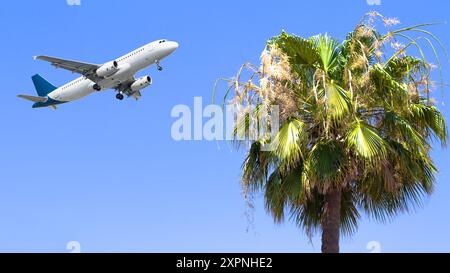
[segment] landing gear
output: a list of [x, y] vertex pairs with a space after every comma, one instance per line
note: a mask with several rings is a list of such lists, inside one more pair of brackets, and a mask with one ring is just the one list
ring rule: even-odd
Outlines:
[[160, 65], [159, 61], [157, 61], [155, 62], [157, 66], [157, 70], [160, 71], [164, 70], [162, 69], [164, 68]]
[[97, 91], [101, 91], [101, 87], [97, 84], [94, 84], [93, 87], [94, 90]]
[[117, 95], [116, 93], [116, 99], [121, 100], [125, 99], [124, 98], [124, 95], [122, 93], [118, 93]]

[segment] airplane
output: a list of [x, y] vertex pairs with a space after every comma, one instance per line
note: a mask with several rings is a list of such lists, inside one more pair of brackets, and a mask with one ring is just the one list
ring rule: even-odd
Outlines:
[[119, 100], [123, 100], [125, 94], [129, 97], [134, 97], [137, 101], [141, 96], [141, 90], [151, 85], [152, 81], [151, 76], [144, 76], [136, 79], [135, 74], [139, 71], [151, 65], [156, 64], [157, 70], [161, 71], [162, 67], [160, 61], [174, 52], [179, 47], [178, 42], [161, 39], [145, 45], [119, 58], [100, 65], [45, 56], [35, 56], [34, 59], [50, 62], [54, 67], [66, 69], [72, 72], [81, 74], [82, 76], [60, 87], [56, 87], [38, 74], [32, 76], [32, 80], [38, 95], [39, 96], [23, 95], [18, 95], [19, 98], [25, 99], [34, 102], [32, 108], [49, 107], [56, 109], [57, 105], [80, 99], [92, 93], [108, 89], [115, 89], [117, 93], [115, 97]]

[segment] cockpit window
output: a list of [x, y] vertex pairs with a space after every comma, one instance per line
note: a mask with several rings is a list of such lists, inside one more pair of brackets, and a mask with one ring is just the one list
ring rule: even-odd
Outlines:
[[163, 43], [167, 41], [165, 40], [160, 40], [159, 43]]

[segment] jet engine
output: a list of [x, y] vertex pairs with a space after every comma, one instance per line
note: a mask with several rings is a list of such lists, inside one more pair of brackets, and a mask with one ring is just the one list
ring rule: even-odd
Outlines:
[[138, 91], [147, 87], [152, 84], [152, 80], [150, 76], [145, 76], [138, 79], [131, 84], [130, 89], [134, 92]]
[[103, 65], [99, 68], [96, 71], [97, 76], [102, 77], [108, 77], [112, 75], [118, 71], [119, 70], [117, 61], [112, 61]]

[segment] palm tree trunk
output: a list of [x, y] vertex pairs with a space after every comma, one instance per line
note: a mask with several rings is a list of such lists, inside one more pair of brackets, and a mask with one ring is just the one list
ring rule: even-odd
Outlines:
[[326, 192], [325, 197], [324, 214], [324, 218], [322, 222], [322, 253], [339, 253], [339, 247], [340, 225], [341, 203], [341, 190], [339, 189], [331, 188]]

